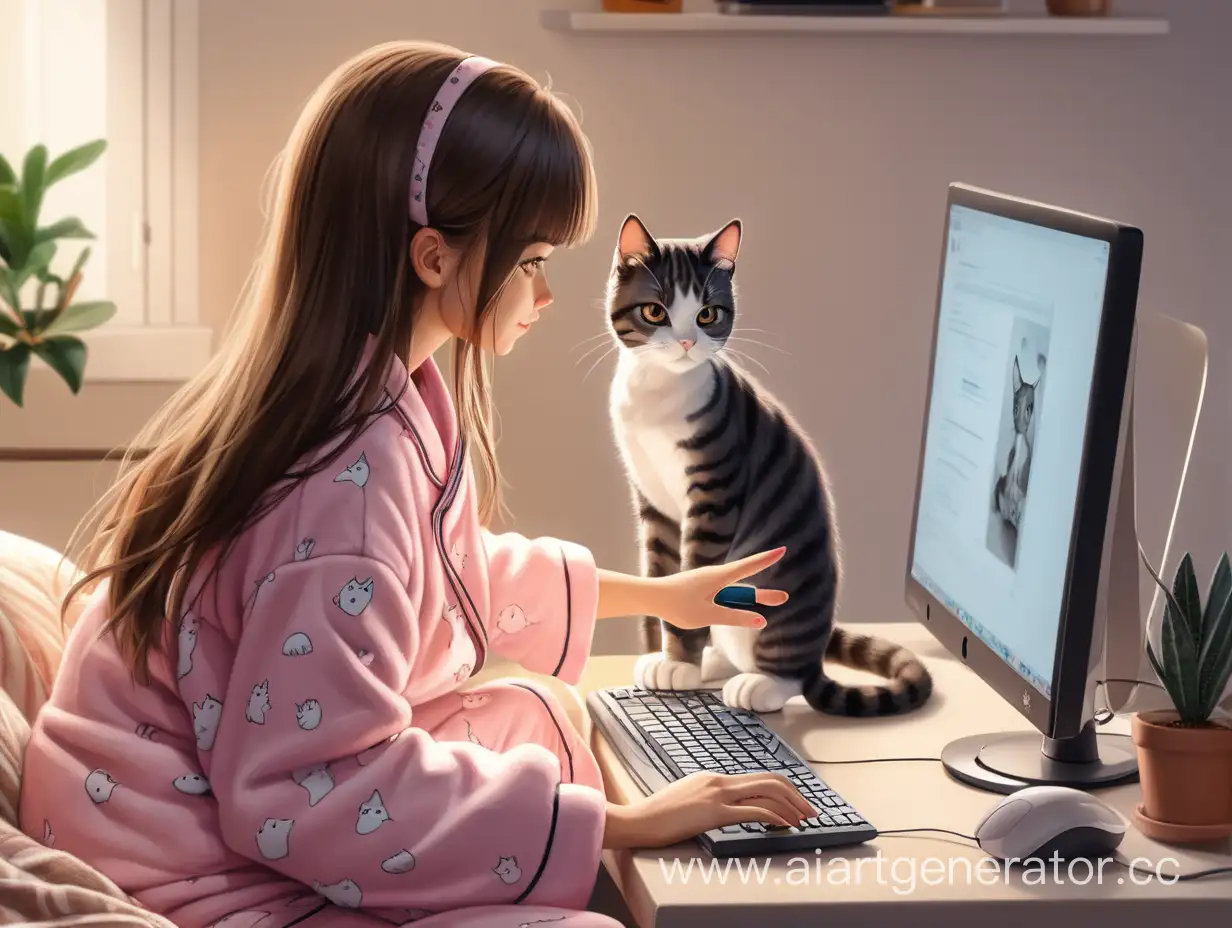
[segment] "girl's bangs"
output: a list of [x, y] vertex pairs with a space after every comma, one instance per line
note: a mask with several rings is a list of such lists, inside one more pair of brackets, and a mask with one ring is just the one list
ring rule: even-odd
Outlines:
[[518, 160], [524, 162], [508, 176], [525, 178], [519, 198], [521, 206], [515, 237], [528, 244], [542, 242], [558, 247], [570, 247], [587, 243], [594, 233], [597, 209], [595, 183], [590, 155], [584, 138], [554, 112], [550, 129], [539, 144], [529, 141], [521, 146]]

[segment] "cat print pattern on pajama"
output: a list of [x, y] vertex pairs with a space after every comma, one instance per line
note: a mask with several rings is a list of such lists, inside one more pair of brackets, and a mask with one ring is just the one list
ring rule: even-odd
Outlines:
[[549, 689], [509, 679], [465, 687], [490, 654], [501, 654], [530, 669], [576, 684], [590, 651], [597, 605], [598, 573], [587, 549], [555, 539], [493, 533], [480, 526], [452, 405], [440, 372], [430, 359], [413, 376], [396, 360], [385, 385], [392, 398], [332, 463], [300, 484], [242, 536], [214, 574], [203, 568], [151, 665], [151, 686], [137, 686], [113, 638], [99, 635], [107, 619], [106, 587], [99, 588], [71, 635], [51, 700], [36, 720], [26, 758], [20, 820], [24, 831], [97, 867], [140, 902], [184, 928], [403, 924], [506, 928], [561, 922], [563, 928], [618, 924], [585, 908], [597, 877], [606, 807], [597, 763]]

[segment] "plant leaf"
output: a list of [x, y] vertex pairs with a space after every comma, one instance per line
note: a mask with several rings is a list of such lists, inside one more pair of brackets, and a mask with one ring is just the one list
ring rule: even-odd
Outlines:
[[1232, 562], [1230, 562], [1228, 553], [1224, 551], [1213, 573], [1208, 589], [1207, 600], [1202, 618], [1202, 630], [1201, 641], [1204, 647], [1213, 630], [1214, 624], [1232, 596]]
[[48, 152], [46, 146], [40, 143], [29, 150], [23, 163], [21, 182], [21, 192], [23, 207], [23, 224], [31, 235], [37, 226], [38, 215], [41, 208], [45, 191], [45, 176]]
[[1188, 630], [1196, 652], [1199, 648], [1201, 639], [1202, 609], [1196, 576], [1191, 555], [1187, 551], [1182, 558], [1175, 575], [1173, 588], [1174, 596], [1180, 608], [1180, 616]]
[[[1175, 597], [1153, 567], [1147, 557], [1147, 552], [1142, 550], [1141, 541], [1138, 545], [1138, 554], [1151, 577], [1167, 598], [1168, 602], [1163, 611], [1163, 628], [1159, 637], [1164, 653], [1163, 660], [1164, 668], [1171, 670], [1168, 666], [1168, 643], [1167, 632], [1172, 623], [1172, 615], [1181, 616], [1180, 605]], [[1194, 652], [1193, 669], [1195, 680], [1198, 673], [1198, 648], [1194, 647], [1193, 638], [1183, 635], [1189, 643], [1190, 649]], [[1186, 693], [1185, 680], [1177, 679], [1177, 685], [1180, 693]], [[1185, 552], [1185, 557], [1189, 558], [1189, 552]], [[1182, 711], [1179, 704], [1176, 711]]]
[[26, 252], [30, 246], [23, 219], [21, 199], [16, 188], [4, 184], [0, 189], [0, 247], [0, 255], [10, 267], [23, 263]]
[[[1210, 630], [1203, 643], [1200, 657], [1199, 698], [1208, 717], [1219, 702], [1232, 671], [1232, 597], [1225, 596], [1219, 611], [1210, 615], [1205, 631]], [[1221, 565], [1227, 564], [1227, 553], [1221, 560]]]
[[95, 239], [96, 235], [92, 232], [76, 217], [68, 217], [50, 225], [38, 229], [34, 236], [34, 242], [37, 243], [60, 238], [83, 239]]
[[1175, 707], [1186, 722], [1199, 721], [1196, 717], [1199, 707], [1199, 689], [1198, 656], [1182, 619], [1168, 604], [1162, 629], [1162, 640], [1164, 668], [1175, 681], [1182, 701]]
[[21, 219], [21, 200], [19, 191], [14, 185], [0, 185], [0, 222], [8, 222], [19, 223]]
[[[1180, 614], [1180, 607], [1172, 593], [1160, 578], [1158, 574], [1147, 558], [1139, 542], [1139, 550], [1140, 558], [1154, 581], [1160, 588], [1164, 594], [1168, 604]], [[1187, 552], [1185, 558], [1189, 557]]]
[[43, 339], [34, 346], [34, 350], [43, 361], [65, 380], [72, 393], [77, 394], [81, 389], [88, 351], [84, 341], [71, 335], [56, 335]]
[[[16, 289], [13, 285], [13, 273], [9, 267], [0, 266], [0, 297], [15, 313], [19, 302], [19, 295]], [[0, 315], [4, 315], [1, 310]]]
[[0, 185], [11, 185], [16, 183], [16, 175], [11, 165], [1, 154], [0, 157]]
[[13, 276], [12, 284], [14, 291], [19, 294], [22, 287], [29, 278], [48, 268], [58, 247], [55, 242], [49, 241], [38, 244], [31, 249], [22, 265]]
[[36, 271], [36, 276], [42, 283], [49, 284], [55, 284], [59, 286], [63, 286], [64, 282], [59, 276], [51, 272], [46, 267]]
[[111, 301], [91, 301], [74, 304], [65, 308], [44, 331], [43, 335], [50, 335], [95, 328], [109, 321], [117, 313], [117, 306]]
[[1150, 664], [1169, 696], [1178, 713], [1183, 702], [1183, 693], [1178, 689], [1177, 682], [1165, 671], [1149, 640], [1146, 644], [1146, 651]]
[[12, 345], [0, 352], [0, 390], [6, 395], [19, 407], [23, 405], [24, 389], [31, 351], [28, 345], [20, 342]]
[[18, 331], [18, 323], [6, 312], [0, 309], [0, 335], [11, 337], [15, 337]]
[[67, 152], [54, 159], [46, 171], [45, 186], [49, 187], [66, 177], [85, 169], [95, 162], [102, 154], [106, 148], [107, 144], [105, 140], [99, 139], [82, 145]]

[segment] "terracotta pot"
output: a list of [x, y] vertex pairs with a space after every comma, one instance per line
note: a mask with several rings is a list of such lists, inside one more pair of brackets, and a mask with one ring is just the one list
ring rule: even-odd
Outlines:
[[1187, 841], [1224, 838], [1232, 833], [1232, 728], [1215, 723], [1195, 727], [1179, 726], [1175, 711], [1137, 713], [1132, 719], [1132, 738], [1137, 747], [1143, 802], [1136, 819], [1144, 831], [1160, 840]]
[[1047, 0], [1047, 8], [1050, 15], [1067, 16], [1104, 16], [1109, 15], [1112, 0]]

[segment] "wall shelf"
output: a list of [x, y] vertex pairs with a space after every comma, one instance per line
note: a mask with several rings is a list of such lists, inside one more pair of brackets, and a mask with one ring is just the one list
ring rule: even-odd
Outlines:
[[758, 34], [957, 35], [980, 34], [990, 35], [1123, 36], [1165, 35], [1169, 32], [1169, 20], [1148, 18], [981, 15], [973, 16], [910, 14], [876, 16], [773, 15], [701, 13], [625, 13], [554, 11], [544, 11], [542, 21], [545, 27], [557, 31], [579, 34]]

